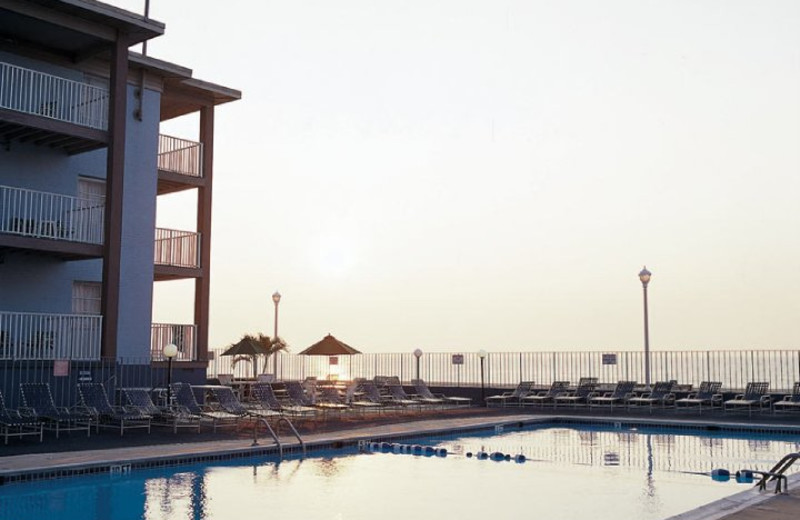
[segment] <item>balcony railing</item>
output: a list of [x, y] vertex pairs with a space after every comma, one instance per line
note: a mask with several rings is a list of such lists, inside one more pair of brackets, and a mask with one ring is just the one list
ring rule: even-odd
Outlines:
[[203, 176], [202, 165], [202, 143], [182, 139], [165, 135], [159, 135], [158, 162], [158, 166], [159, 170], [167, 171], [198, 178]]
[[9, 360], [51, 360], [55, 359], [74, 360], [100, 360], [102, 315], [23, 313], [0, 311], [0, 359]]
[[0, 185], [0, 232], [38, 238], [62, 240], [101, 245], [103, 241], [104, 201], [97, 198], [82, 198]]
[[200, 233], [160, 228], [156, 229], [154, 260], [155, 265], [163, 265], [176, 267], [193, 268], [200, 268], [200, 240], [201, 238]]
[[7, 109], [48, 118], [100, 130], [107, 130], [109, 100], [109, 91], [106, 89], [5, 63], [0, 62], [0, 108]]
[[166, 345], [175, 344], [178, 348], [178, 354], [174, 360], [179, 361], [192, 361], [196, 360], [196, 334], [197, 326], [192, 324], [173, 324], [153, 323], [151, 329], [151, 358], [155, 361], [164, 361], [163, 350]]

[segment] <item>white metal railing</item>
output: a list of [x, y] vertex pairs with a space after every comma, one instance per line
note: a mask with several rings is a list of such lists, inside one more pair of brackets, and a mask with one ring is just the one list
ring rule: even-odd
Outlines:
[[49, 118], [91, 128], [103, 130], [107, 129], [109, 102], [109, 93], [107, 89], [2, 62], [0, 62], [0, 108], [17, 111]]
[[154, 259], [155, 265], [163, 265], [179, 267], [196, 268], [200, 267], [200, 241], [201, 237], [199, 233], [193, 232], [160, 228], [156, 228]]
[[161, 170], [178, 173], [184, 175], [195, 177], [203, 177], [202, 160], [202, 143], [174, 137], [163, 134], [159, 136], [158, 159], [158, 168]]
[[7, 186], [0, 186], [0, 232], [25, 236], [95, 244], [103, 244], [104, 216], [104, 201], [99, 198], [83, 198]]
[[155, 361], [161, 361], [165, 360], [163, 353], [164, 347], [170, 344], [175, 344], [178, 348], [178, 354], [174, 360], [179, 361], [192, 361], [196, 360], [196, 334], [197, 326], [193, 324], [175, 324], [153, 323], [151, 327], [151, 358]]
[[0, 359], [13, 360], [50, 360], [54, 359], [83, 360], [100, 360], [102, 316], [96, 315], [25, 313], [0, 311]]

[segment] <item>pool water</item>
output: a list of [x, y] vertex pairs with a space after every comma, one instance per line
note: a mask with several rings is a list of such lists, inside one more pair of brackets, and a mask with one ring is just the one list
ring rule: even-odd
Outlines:
[[[403, 441], [403, 444], [424, 444], [447, 448], [447, 457], [346, 450], [280, 461], [265, 459], [137, 471], [121, 476], [93, 476], [0, 486], [0, 519], [19, 520], [56, 518], [60, 520], [123, 519], [167, 520], [180, 519], [223, 520], [241, 518], [364, 520], [479, 518], [509, 519], [534, 516], [551, 519], [663, 519], [751, 487], [731, 482], [714, 482], [708, 475], [712, 469], [767, 469], [787, 453], [800, 450], [797, 436], [746, 436], [729, 433], [689, 434], [684, 431], [551, 426], [508, 430], [485, 435], [473, 434]], [[479, 460], [474, 454], [480, 451], [525, 455], [526, 462]]]

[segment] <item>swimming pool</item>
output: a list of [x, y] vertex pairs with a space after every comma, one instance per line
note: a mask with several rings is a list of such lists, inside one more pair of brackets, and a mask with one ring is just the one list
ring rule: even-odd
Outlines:
[[[384, 519], [517, 518], [521, 515], [552, 519], [565, 518], [662, 519], [748, 488], [731, 482], [713, 482], [707, 474], [716, 467], [766, 469], [787, 453], [800, 450], [797, 436], [763, 435], [661, 429], [551, 424], [533, 427], [509, 428], [483, 434], [463, 434], [396, 441], [405, 445], [421, 444], [447, 448], [447, 457], [388, 453], [373, 450], [362, 453], [356, 448], [319, 453], [307, 458], [238, 460], [222, 463], [134, 471], [126, 475], [100, 475], [0, 486], [0, 519], [144, 519], [148, 520], [256, 518], [357, 520], [378, 517]], [[478, 451], [511, 454], [511, 461], [477, 460]], [[514, 462], [513, 455], [525, 454], [525, 463]]]

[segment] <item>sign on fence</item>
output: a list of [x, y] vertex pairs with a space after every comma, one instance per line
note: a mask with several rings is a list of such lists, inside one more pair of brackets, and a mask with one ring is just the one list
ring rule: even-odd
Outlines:
[[84, 383], [90, 382], [92, 381], [91, 372], [92, 371], [86, 370], [80, 370], [79, 373], [78, 381]]
[[54, 360], [53, 367], [53, 377], [60, 377], [69, 376], [69, 369], [70, 367], [69, 360]]
[[456, 354], [452, 355], [452, 364], [455, 365], [463, 365], [464, 363], [464, 355], [462, 354]]
[[616, 365], [617, 363], [617, 355], [616, 353], [612, 353], [610, 354], [603, 354], [602, 357], [602, 364], [605, 365]]
[[331, 356], [329, 359], [329, 365], [338, 365], [338, 357], [336, 356]]

